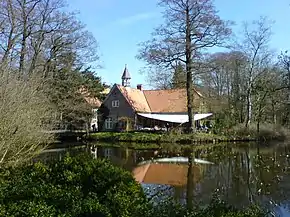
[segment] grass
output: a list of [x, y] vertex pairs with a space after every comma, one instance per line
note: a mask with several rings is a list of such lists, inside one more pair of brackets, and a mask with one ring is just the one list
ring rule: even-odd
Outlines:
[[126, 132], [121, 133], [113, 132], [99, 132], [90, 135], [90, 139], [102, 142], [123, 142], [138, 143], [142, 144], [146, 143], [163, 144], [170, 144], [174, 143], [183, 144], [190, 144], [211, 143], [216, 142], [227, 141], [233, 139], [225, 136], [220, 136], [220, 135], [204, 133], [186, 134], [161, 133], [134, 132]]

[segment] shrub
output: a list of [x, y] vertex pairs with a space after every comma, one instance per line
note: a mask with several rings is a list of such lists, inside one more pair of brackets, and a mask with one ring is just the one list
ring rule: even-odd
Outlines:
[[251, 138], [255, 138], [261, 140], [284, 140], [287, 138], [288, 134], [286, 129], [281, 126], [265, 123], [261, 124], [260, 127], [259, 133], [257, 133], [257, 127], [255, 123], [251, 123], [247, 128], [242, 124], [237, 125], [231, 129], [232, 130], [228, 133], [232, 136], [235, 136], [244, 138], [246, 137]]
[[8, 78], [1, 76], [2, 71], [0, 70], [0, 131], [0, 167], [2, 167], [21, 164], [29, 160], [41, 151], [40, 144], [46, 144], [52, 141], [53, 137], [50, 133], [45, 133], [45, 130], [50, 130], [53, 126], [52, 112], [53, 112], [52, 106], [47, 99], [44, 92], [39, 89], [43, 81], [36, 77], [32, 77], [26, 81], [20, 79], [16, 76], [11, 75], [14, 73], [4, 72], [9, 74]]
[[3, 216], [40, 216], [44, 217], [53, 216], [143, 216], [142, 210], [146, 211], [146, 198], [139, 184], [137, 184], [129, 172], [125, 172], [120, 168], [115, 167], [103, 160], [95, 160], [86, 154], [75, 157], [66, 156], [62, 161], [54, 162], [47, 165], [40, 163], [11, 170], [2, 176], [2, 183], [0, 192], [0, 214]]

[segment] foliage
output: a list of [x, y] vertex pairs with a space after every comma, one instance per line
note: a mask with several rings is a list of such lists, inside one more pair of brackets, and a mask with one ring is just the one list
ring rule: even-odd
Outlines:
[[91, 107], [86, 102], [83, 96], [79, 91], [79, 89], [81, 86], [81, 81], [78, 72], [64, 69], [59, 71], [54, 77], [53, 79], [47, 79], [48, 81], [46, 86], [44, 89], [51, 102], [55, 107], [58, 114], [58, 119], [60, 123], [70, 123], [74, 126], [82, 125], [90, 116], [91, 112]]
[[96, 75], [96, 73], [89, 68], [86, 68], [86, 69], [80, 72], [80, 73], [82, 80], [82, 84], [87, 90], [92, 95], [90, 96], [95, 97], [102, 98], [101, 93], [104, 89], [104, 88], [108, 87], [107, 85], [103, 84], [102, 85], [101, 79], [100, 77]]
[[92, 156], [82, 155], [75, 157], [67, 156], [59, 162], [53, 162], [47, 165], [40, 163], [4, 171], [1, 181], [0, 197], [1, 205], [1, 216], [40, 216], [44, 217], [49, 216], [133, 216], [143, 216], [142, 212], [144, 212], [147, 205], [145, 196], [140, 185], [136, 183], [130, 173], [116, 167], [105, 161], [92, 159]]
[[101, 104], [100, 108], [98, 110], [98, 129], [103, 129], [104, 123], [105, 125], [105, 120], [106, 120], [110, 112], [109, 108], [104, 104]]
[[8, 78], [0, 77], [0, 100], [1, 102], [0, 111], [0, 167], [1, 167], [13, 164], [13, 165], [23, 163], [28, 160], [40, 151], [40, 145], [44, 145], [52, 140], [52, 135], [43, 131], [50, 130], [53, 126], [53, 121], [51, 118], [53, 110], [51, 105], [44, 95], [43, 91], [39, 90], [40, 86], [38, 77], [34, 77], [26, 81], [17, 78], [11, 75]]
[[88, 122], [92, 115], [92, 109], [94, 105], [90, 103], [89, 99], [102, 96], [100, 93], [104, 88], [100, 78], [96, 76], [93, 72], [85, 70], [86, 71], [82, 71], [75, 69], [69, 69], [65, 68], [60, 70], [53, 78], [47, 79], [47, 83], [44, 88], [51, 102], [55, 107], [59, 114], [59, 122], [64, 123], [68, 123], [75, 128], [82, 127]]
[[172, 88], [185, 88], [186, 86], [186, 74], [184, 64], [183, 66], [181, 62], [179, 62], [175, 68], [174, 71], [172, 78]]
[[123, 131], [128, 132], [132, 130], [133, 129], [133, 125], [134, 121], [132, 118], [126, 117], [122, 117], [118, 118], [118, 127], [119, 129], [117, 130], [125, 130]]

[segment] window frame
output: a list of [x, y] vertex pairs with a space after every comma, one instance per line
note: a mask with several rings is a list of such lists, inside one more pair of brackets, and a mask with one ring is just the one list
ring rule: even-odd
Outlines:
[[113, 100], [112, 103], [112, 107], [114, 108], [118, 108], [120, 103], [119, 104], [119, 100]]
[[106, 117], [105, 124], [105, 128], [108, 129], [113, 129], [113, 118], [109, 117], [107, 119]]

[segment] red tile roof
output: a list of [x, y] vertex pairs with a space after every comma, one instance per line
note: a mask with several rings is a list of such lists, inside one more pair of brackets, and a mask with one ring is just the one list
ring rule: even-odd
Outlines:
[[[128, 87], [124, 87], [120, 85], [117, 85], [120, 90], [132, 107], [138, 112], [164, 113], [176, 113], [187, 112], [187, 96], [186, 89], [179, 89], [157, 90], [141, 90], [134, 88]], [[198, 91], [194, 90], [194, 101], [198, 100], [202, 95]]]
[[187, 105], [186, 98], [187, 100], [186, 94], [186, 90], [184, 89], [172, 89], [168, 90], [145, 90], [143, 91], [144, 93], [150, 108], [151, 112], [163, 113], [170, 112], [186, 112], [187, 110]]
[[138, 112], [151, 112], [150, 108], [148, 104], [144, 94], [143, 91], [140, 90], [135, 88], [126, 87], [119, 85], [117, 85], [117, 86], [123, 95], [127, 100], [130, 105]]

